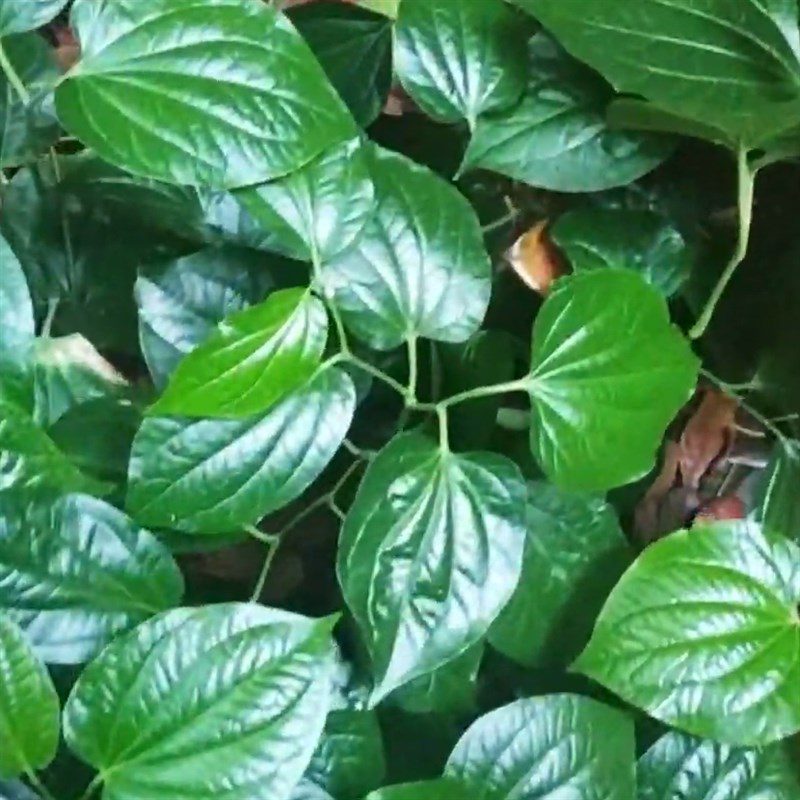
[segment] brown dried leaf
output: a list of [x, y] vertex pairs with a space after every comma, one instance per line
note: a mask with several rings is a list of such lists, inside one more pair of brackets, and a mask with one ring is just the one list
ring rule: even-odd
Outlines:
[[531, 288], [543, 295], [547, 294], [553, 282], [566, 273], [566, 266], [558, 251], [547, 233], [548, 219], [543, 219], [518, 238], [506, 254], [506, 258], [520, 278]]

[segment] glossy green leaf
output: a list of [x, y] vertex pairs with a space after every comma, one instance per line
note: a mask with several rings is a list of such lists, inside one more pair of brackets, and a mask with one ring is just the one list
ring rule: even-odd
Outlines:
[[756, 512], [756, 516], [768, 530], [779, 531], [800, 545], [800, 495], [797, 490], [800, 485], [800, 443], [792, 440], [777, 443], [759, 490], [759, 507]]
[[698, 739], [673, 730], [660, 738], [641, 758], [638, 765], [638, 800], [661, 800], [678, 796], [683, 800], [788, 800], [800, 795], [800, 777], [786, 745], [775, 744], [762, 748], [736, 748], [710, 740]]
[[697, 257], [678, 229], [654, 211], [587, 207], [569, 212], [558, 219], [550, 229], [551, 238], [565, 253], [574, 271], [614, 267], [634, 270], [669, 298], [679, 290], [688, 278]]
[[582, 800], [602, 797], [608, 800], [635, 800], [634, 730], [632, 721], [621, 712], [585, 697], [563, 694], [519, 700], [489, 713], [478, 719], [466, 732], [456, 746], [447, 764], [445, 775], [462, 781], [470, 791], [470, 800], [519, 800], [561, 795]]
[[753, 523], [722, 523], [709, 527], [677, 532], [645, 549], [611, 594], [599, 618], [591, 641], [574, 666], [658, 719], [697, 735], [737, 745], [762, 745], [800, 730], [800, 618], [800, 548], [782, 537], [768, 537]]
[[501, 0], [472, 0], [468, 2], [432, 3], [428, 0], [402, 0], [395, 28], [395, 67], [405, 89], [425, 112], [444, 122], [457, 122], [465, 118], [473, 128], [478, 115], [511, 106], [521, 98], [528, 77], [527, 32], [518, 15]]
[[613, 509], [601, 498], [564, 492], [544, 482], [528, 484], [526, 544], [522, 575], [512, 598], [490, 630], [489, 641], [498, 651], [529, 667], [564, 667], [575, 658], [588, 641], [594, 621], [608, 594], [631, 560], [630, 550]]
[[327, 313], [322, 302], [303, 288], [291, 288], [272, 293], [264, 302], [227, 316], [206, 340], [180, 361], [161, 397], [150, 409], [150, 414], [179, 414], [188, 416], [241, 417], [266, 411], [283, 397], [306, 382], [319, 366], [327, 337]]
[[567, 192], [597, 191], [627, 184], [651, 171], [669, 156], [674, 146], [671, 138], [653, 134], [613, 130], [605, 122], [604, 111], [614, 92], [598, 76], [571, 58], [550, 38], [540, 32], [530, 40], [529, 85], [520, 103], [507, 110], [479, 118], [460, 171], [478, 167], [495, 171], [512, 178], [542, 188]]
[[797, 10], [792, 0], [748, 0], [739, 3], [728, 0], [643, 0], [633, 3], [610, 0], [595, 0], [588, 6], [584, 0], [514, 0], [539, 18], [571, 53], [605, 75], [619, 91], [643, 96], [668, 111], [725, 130], [732, 139], [755, 146], [774, 133], [795, 124], [800, 116], [800, 38], [797, 25]]
[[377, 118], [384, 106], [392, 83], [392, 22], [384, 15], [368, 9], [334, 3], [312, 3], [291, 8], [287, 14], [309, 46], [359, 125], [366, 127]]
[[651, 468], [667, 425], [695, 388], [698, 364], [681, 332], [670, 323], [668, 308], [662, 296], [639, 276], [627, 270], [587, 271], [560, 281], [548, 297], [534, 323], [531, 374], [526, 380], [532, 403], [531, 449], [551, 481], [569, 490], [601, 490], [627, 483], [646, 474]]
[[360, 139], [356, 138], [326, 151], [301, 169], [284, 178], [234, 192], [236, 199], [272, 236], [272, 246], [284, 254], [299, 260], [324, 262], [346, 249], [361, 235], [374, 209], [374, 190], [370, 176], [368, 153]]
[[[58, 139], [60, 130], [53, 106], [52, 88], [59, 75], [51, 49], [41, 36], [31, 33], [25, 33], [4, 38], [1, 44], [7, 59], [24, 86], [27, 95], [23, 100], [18, 89], [11, 84], [4, 72], [0, 71], [0, 168], [18, 166], [34, 160]], [[0, 0], [0, 26], [2, 26], [3, 0]]]
[[0, 607], [20, 625], [39, 655], [49, 663], [77, 663], [88, 659], [116, 634], [179, 602], [184, 585], [179, 571], [166, 549], [148, 532], [137, 527], [126, 516], [108, 504], [85, 495], [41, 496], [33, 498], [16, 493], [0, 494]]
[[383, 350], [395, 348], [409, 335], [417, 335], [436, 340], [453, 342], [464, 341], [478, 328], [485, 314], [490, 294], [490, 264], [475, 213], [463, 197], [450, 185], [425, 168], [398, 154], [376, 148], [372, 168], [377, 204], [375, 212], [357, 243], [325, 266], [324, 275], [326, 285], [341, 310], [347, 325], [356, 336], [372, 347]]
[[4, 614], [0, 613], [0, 744], [0, 778], [13, 778], [24, 772], [45, 767], [54, 757], [58, 743], [59, 729], [59, 700], [48, 673], [31, 649], [19, 627]]
[[390, 786], [371, 793], [365, 800], [473, 800], [472, 795], [468, 793], [464, 785], [460, 782], [450, 778], [443, 778], [433, 780]]
[[64, 729], [68, 744], [83, 759], [104, 774], [105, 794], [118, 800], [163, 800], [167, 797], [185, 797], [194, 800], [287, 800], [309, 761], [324, 724], [330, 700], [333, 651], [331, 619], [313, 620], [278, 610], [242, 603], [167, 611], [111, 644], [80, 676], [64, 709]]
[[69, 0], [0, 0], [0, 37], [4, 37], [10, 34], [34, 30], [51, 21], [62, 9]]
[[355, 391], [350, 377], [336, 368], [324, 370], [305, 385], [284, 398], [265, 415], [239, 420], [150, 417], [145, 419], [134, 442], [129, 474], [128, 511], [143, 524], [195, 533], [221, 534], [238, 531], [298, 497], [317, 477], [334, 456], [348, 430], [355, 408]]
[[345, 599], [357, 622], [372, 659], [374, 679], [373, 704], [393, 690], [448, 663], [479, 641], [509, 598], [520, 574], [524, 536], [524, 486], [518, 468], [506, 458], [489, 453], [457, 454], [444, 450], [418, 433], [398, 435], [371, 462], [346, 519], [339, 545], [337, 571]]
[[99, 5], [93, 0], [76, 0], [70, 20], [82, 44], [82, 59], [56, 90], [58, 116], [69, 131], [105, 159], [133, 173], [177, 183], [227, 188], [252, 184], [283, 175], [302, 166], [328, 146], [353, 134], [354, 123], [305, 43], [285, 17], [266, 4], [249, 0], [207, 0], [199, 4], [162, 0], [109, 0]]

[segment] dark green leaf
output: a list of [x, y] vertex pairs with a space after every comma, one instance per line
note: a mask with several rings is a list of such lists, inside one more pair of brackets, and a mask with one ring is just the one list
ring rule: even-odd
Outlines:
[[798, 33], [796, 4], [789, 0], [749, 0], [740, 3], [727, 0], [641, 0], [634, 3], [612, 0], [534, 0], [515, 0], [551, 30], [571, 53], [604, 74], [619, 91], [641, 95], [666, 110], [726, 131], [732, 140], [755, 146], [776, 132], [797, 123], [800, 114], [800, 37]]
[[784, 800], [800, 796], [800, 776], [785, 744], [774, 744], [761, 749], [735, 748], [709, 740], [697, 739], [673, 730], [661, 738], [640, 759], [638, 766], [639, 800], [662, 800], [679, 797], [683, 800]]
[[410, 335], [452, 342], [464, 341], [477, 329], [485, 314], [490, 294], [490, 265], [475, 212], [453, 187], [431, 172], [400, 155], [376, 148], [372, 172], [376, 194], [377, 207], [361, 238], [354, 246], [326, 265], [324, 273], [326, 284], [342, 311], [346, 323], [360, 339], [376, 349], [392, 349]]
[[430, 115], [445, 122], [455, 122], [466, 119], [473, 128], [478, 115], [510, 106], [517, 102], [522, 94], [528, 77], [527, 32], [517, 15], [501, 0], [471, 0], [467, 2], [433, 3], [428, 0], [402, 0], [395, 29], [395, 63], [400, 80], [413, 99]]
[[142, 524], [173, 528], [187, 532], [219, 534], [239, 531], [299, 496], [319, 475], [336, 452], [348, 430], [355, 407], [355, 391], [350, 377], [338, 369], [325, 369], [304, 386], [284, 398], [265, 415], [241, 420], [199, 419], [152, 417], [145, 419], [134, 443], [129, 475], [128, 509]]
[[550, 230], [551, 238], [566, 254], [575, 272], [612, 266], [636, 271], [669, 298], [677, 292], [688, 278], [695, 259], [695, 253], [687, 244], [680, 231], [657, 213], [649, 210], [609, 209], [587, 207], [569, 212], [558, 219]]
[[150, 414], [180, 414], [189, 416], [242, 417], [266, 411], [283, 397], [304, 384], [318, 368], [326, 343], [328, 322], [324, 304], [302, 287], [273, 292], [264, 302], [227, 316], [206, 340], [180, 361], [161, 397], [150, 409]]
[[649, 547], [634, 563], [611, 594], [599, 618], [591, 641], [574, 666], [658, 719], [696, 734], [732, 744], [760, 746], [800, 730], [800, 618], [800, 549], [781, 537], [769, 538], [753, 523], [720, 523], [715, 526], [677, 532]]
[[371, 700], [374, 704], [393, 690], [452, 661], [480, 640], [512, 593], [520, 574], [524, 540], [524, 485], [517, 466], [505, 458], [488, 453], [454, 454], [422, 436], [411, 432], [394, 438], [371, 463], [343, 527], [338, 554], [338, 575], [346, 601], [358, 623], [372, 659], [375, 684]]
[[379, 790], [369, 795], [365, 800], [473, 800], [473, 796], [467, 793], [464, 785], [458, 781], [448, 778], [442, 778], [434, 780], [391, 786]]
[[0, 37], [4, 37], [9, 34], [35, 30], [51, 21], [60, 11], [67, 4], [68, 0], [0, 0]]
[[289, 11], [289, 17], [306, 41], [324, 69], [327, 75], [359, 125], [366, 127], [378, 117], [387, 99], [392, 81], [392, 22], [385, 16], [366, 9], [335, 3], [318, 2], [297, 7]]
[[55, 756], [59, 734], [59, 700], [47, 670], [32, 651], [19, 627], [4, 614], [0, 612], [0, 715], [0, 778], [14, 778], [25, 772], [45, 767]]
[[82, 59], [55, 91], [58, 114], [66, 128], [105, 159], [133, 173], [174, 183], [227, 188], [253, 184], [289, 173], [303, 165], [328, 146], [353, 134], [354, 123], [305, 43], [284, 16], [263, 3], [246, 0], [205, 0], [201, 3], [176, 3], [172, 0], [114, 0], [99, 5], [93, 0], [76, 0], [70, 20], [82, 44]]
[[322, 731], [329, 705], [333, 664], [332, 619], [314, 620], [254, 605], [228, 604], [168, 611], [114, 642], [81, 675], [66, 705], [63, 719], [67, 742], [80, 757], [103, 773], [106, 795], [121, 800], [157, 800], [181, 797], [197, 800], [287, 800], [306, 767]]
[[670, 323], [666, 301], [642, 277], [626, 270], [587, 271], [558, 282], [537, 316], [533, 331], [532, 368], [526, 384], [532, 400], [531, 449], [552, 482], [569, 490], [602, 490], [627, 483], [648, 473], [667, 425], [695, 388], [698, 364], [681, 332]]
[[31, 499], [18, 493], [0, 494], [0, 607], [22, 626], [38, 654], [49, 663], [76, 663], [87, 660], [117, 633], [180, 601], [183, 587], [180, 572], [166, 549], [148, 532], [133, 525], [125, 515], [105, 503], [85, 495], [46, 496]]
[[627, 184], [652, 170], [669, 156], [674, 146], [671, 138], [653, 134], [613, 130], [605, 123], [604, 110], [614, 93], [600, 78], [567, 55], [546, 35], [538, 34], [531, 39], [530, 52], [531, 62], [529, 84], [521, 102], [509, 110], [479, 118], [463, 162], [462, 169], [481, 167], [542, 188], [568, 192], [597, 191]]
[[757, 512], [757, 518], [762, 521], [766, 529], [780, 532], [800, 545], [800, 494], [798, 490], [800, 486], [800, 442], [788, 440], [776, 443], [772, 458], [760, 487], [760, 507]]
[[287, 177], [234, 192], [236, 199], [271, 235], [270, 246], [287, 256], [306, 261], [327, 261], [347, 248], [359, 237], [374, 209], [374, 191], [369, 170], [368, 152], [360, 139], [356, 138], [327, 150], [307, 165]]
[[584, 697], [562, 694], [519, 700], [483, 716], [470, 727], [456, 746], [447, 764], [445, 775], [462, 781], [471, 792], [470, 800], [519, 800], [561, 795], [578, 798], [604, 798], [608, 800], [634, 800], [635, 787], [634, 733], [632, 721], [621, 712]]
[[546, 483], [530, 483], [528, 494], [526, 547], [522, 574], [514, 595], [490, 630], [489, 641], [497, 650], [529, 667], [564, 667], [574, 659], [587, 642], [594, 622], [606, 597], [630, 561], [631, 555], [625, 538], [612, 508], [600, 498], [566, 493]]

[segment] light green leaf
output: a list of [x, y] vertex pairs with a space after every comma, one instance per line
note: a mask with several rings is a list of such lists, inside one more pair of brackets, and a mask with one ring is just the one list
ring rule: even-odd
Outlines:
[[489, 713], [478, 719], [466, 732], [456, 746], [446, 766], [445, 775], [459, 780], [471, 791], [470, 800], [525, 800], [551, 795], [580, 798], [604, 798], [608, 800], [635, 800], [634, 730], [632, 721], [621, 712], [585, 697], [563, 694], [519, 700]]
[[473, 800], [472, 795], [467, 793], [465, 786], [458, 781], [448, 778], [442, 778], [433, 780], [390, 786], [371, 793], [365, 800]]
[[415, 432], [396, 437], [372, 461], [344, 523], [339, 548], [337, 569], [345, 600], [356, 619], [372, 659], [374, 679], [373, 704], [393, 690], [452, 661], [481, 639], [509, 597], [520, 574], [524, 541], [524, 484], [518, 469], [509, 459], [489, 453], [458, 454], [442, 450], [433, 442]]
[[552, 239], [566, 253], [574, 271], [613, 267], [635, 270], [668, 298], [677, 292], [688, 278], [696, 257], [679, 230], [655, 212], [647, 210], [609, 209], [588, 207], [571, 211], [559, 218], [549, 231]]
[[159, 0], [142, 3], [138, 0], [76, 0], [70, 19], [82, 46], [82, 59], [55, 91], [58, 114], [65, 127], [101, 157], [133, 173], [174, 183], [229, 188], [261, 182], [290, 172], [302, 166], [329, 145], [353, 135], [354, 123], [307, 46], [285, 17], [266, 4], [249, 0], [205, 0], [201, 4]]
[[272, 293], [264, 302], [227, 316], [206, 340], [180, 361], [161, 397], [150, 409], [149, 414], [179, 414], [187, 416], [239, 417], [264, 412], [311, 377], [319, 365], [326, 344], [328, 323], [326, 311], [322, 302], [303, 288], [291, 288]]
[[351, 245], [363, 231], [374, 209], [374, 190], [370, 176], [368, 154], [360, 139], [356, 138], [327, 150], [301, 169], [281, 179], [240, 190], [234, 193], [237, 200], [272, 236], [271, 245], [285, 255], [304, 261], [327, 261]]
[[574, 667], [658, 719], [697, 735], [736, 745], [762, 745], [800, 731], [800, 621], [800, 550], [785, 538], [765, 536], [753, 523], [723, 523], [675, 533], [650, 546], [634, 563], [611, 594], [599, 618], [591, 641]]
[[432, 3], [428, 0], [404, 0], [400, 5], [395, 31], [395, 68], [405, 89], [426, 113], [444, 122], [457, 122], [465, 118], [473, 128], [478, 115], [513, 105], [522, 95], [528, 75], [527, 32], [518, 15], [501, 0], [472, 0], [468, 2]]
[[595, 74], [571, 58], [550, 38], [541, 33], [531, 39], [529, 85], [520, 103], [508, 110], [479, 118], [460, 170], [478, 167], [491, 170], [538, 187], [565, 192], [597, 191], [627, 184], [651, 171], [671, 154], [675, 144], [670, 137], [646, 133], [612, 130], [605, 121], [605, 108], [614, 95], [612, 89]]
[[36, 30], [51, 21], [62, 10], [69, 0], [0, 0], [0, 37], [4, 37], [10, 34]]
[[4, 614], [0, 612], [0, 728], [0, 778], [15, 778], [24, 772], [46, 767], [55, 756], [59, 735], [59, 700], [47, 670], [32, 651], [19, 627]]
[[114, 635], [179, 602], [183, 589], [181, 574], [169, 553], [150, 533], [135, 526], [126, 516], [111, 506], [85, 495], [41, 496], [34, 498], [18, 493], [0, 494], [0, 608], [19, 624], [41, 658], [47, 662], [70, 664], [88, 660]]
[[532, 403], [531, 449], [551, 481], [568, 490], [602, 490], [627, 483], [646, 474], [652, 467], [667, 424], [690, 397], [696, 383], [698, 362], [680, 331], [670, 323], [666, 301], [642, 277], [626, 270], [606, 270], [581, 273], [556, 283], [534, 323], [531, 373], [526, 380]]
[[197, 800], [287, 800], [308, 763], [323, 728], [329, 705], [333, 664], [332, 619], [314, 620], [254, 605], [228, 604], [170, 611], [147, 622], [106, 648], [78, 679], [64, 710], [64, 727], [67, 743], [80, 757], [104, 774], [105, 794], [118, 800], [157, 800], [181, 797]]
[[698, 739], [673, 730], [661, 738], [643, 755], [638, 764], [638, 800], [662, 800], [679, 797], [683, 800], [782, 800], [800, 796], [800, 779], [786, 744], [775, 744], [762, 748], [735, 748], [710, 740]]
[[357, 243], [324, 267], [325, 284], [342, 311], [346, 323], [355, 335], [373, 348], [387, 350], [396, 347], [410, 334], [441, 341], [462, 342], [476, 331], [485, 315], [490, 293], [490, 262], [484, 246], [478, 221], [471, 207], [455, 188], [425, 168], [400, 155], [375, 148], [372, 170], [378, 207]]
[[528, 484], [526, 549], [521, 578], [512, 598], [490, 630], [489, 641], [500, 652], [529, 667], [563, 668], [573, 660], [588, 641], [594, 621], [606, 597], [631, 560], [630, 550], [612, 507], [599, 497], [566, 493], [544, 482]]
[[776, 443], [771, 460], [759, 489], [759, 507], [756, 511], [756, 518], [761, 521], [766, 529], [780, 532], [800, 545], [800, 494], [797, 489], [800, 485], [800, 443], [793, 440]]
[[355, 409], [355, 390], [348, 374], [334, 368], [322, 371], [302, 387], [287, 396], [264, 415], [240, 420], [152, 417], [145, 419], [134, 442], [129, 474], [128, 511], [143, 524], [195, 533], [221, 534], [235, 532], [295, 499], [316, 479], [335, 454], [347, 432]]
[[732, 139], [753, 146], [800, 119], [800, 68], [796, 5], [790, 0], [748, 0], [739, 3], [726, 0], [643, 0], [633, 3], [610, 0], [542, 0], [514, 0], [537, 17], [571, 53], [605, 75], [619, 91], [643, 96], [668, 111], [726, 131]]

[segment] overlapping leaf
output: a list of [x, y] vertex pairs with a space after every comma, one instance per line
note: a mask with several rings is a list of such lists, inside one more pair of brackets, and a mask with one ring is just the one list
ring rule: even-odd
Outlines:
[[9, 34], [35, 30], [49, 22], [57, 15], [69, 0], [0, 0], [0, 37], [5, 37]]
[[772, 458], [760, 487], [760, 505], [755, 514], [762, 521], [765, 528], [780, 532], [800, 545], [800, 497], [797, 490], [800, 485], [800, 445], [795, 439], [776, 443]]

